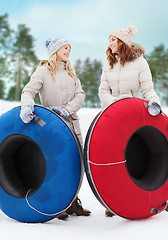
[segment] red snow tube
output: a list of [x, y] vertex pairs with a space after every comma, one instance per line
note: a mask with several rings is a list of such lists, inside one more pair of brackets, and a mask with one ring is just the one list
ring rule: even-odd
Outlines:
[[90, 185], [95, 195], [105, 208], [115, 214], [128, 219], [138, 219], [150, 217], [164, 210], [167, 205], [168, 195], [168, 119], [166, 115], [162, 113], [155, 117], [149, 115], [147, 108], [147, 101], [135, 98], [127, 98], [116, 102], [107, 107], [104, 111], [100, 112], [93, 121], [88, 131], [85, 143], [84, 154], [86, 174]]

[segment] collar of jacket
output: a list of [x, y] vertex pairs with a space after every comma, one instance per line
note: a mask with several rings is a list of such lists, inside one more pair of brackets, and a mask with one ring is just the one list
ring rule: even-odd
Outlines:
[[66, 69], [66, 63], [64, 62], [58, 62], [58, 68], [61, 69]]
[[145, 54], [145, 48], [141, 45], [136, 43], [132, 43], [130, 47], [131, 47], [132, 51], [132, 53], [131, 57], [129, 61], [132, 61], [141, 56], [144, 54]]

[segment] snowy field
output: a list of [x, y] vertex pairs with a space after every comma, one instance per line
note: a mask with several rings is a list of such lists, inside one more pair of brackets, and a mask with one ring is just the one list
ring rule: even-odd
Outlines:
[[[156, 216], [141, 220], [127, 220], [117, 216], [113, 217], [114, 218], [105, 217], [104, 213], [105, 209], [98, 201], [93, 194], [85, 177], [79, 194], [79, 196], [84, 206], [92, 211], [91, 217], [84, 217], [70, 216], [66, 221], [62, 221], [55, 218], [55, 219], [45, 223], [27, 224], [18, 222], [9, 218], [0, 211], [0, 238], [10, 240], [18, 240], [22, 239], [26, 240], [35, 239], [44, 240], [48, 239], [73, 240], [93, 239], [97, 240], [101, 239], [105, 240], [110, 239], [118, 240], [122, 239], [135, 240], [144, 240], [167, 239], [168, 217], [168, 212], [163, 212]], [[80, 109], [79, 114], [83, 137], [85, 138], [88, 129], [93, 119], [99, 111], [101, 109]], [[16, 106], [20, 105], [20, 103], [1, 101], [0, 102], [0, 115]], [[163, 108], [163, 111], [168, 115], [168, 108]]]

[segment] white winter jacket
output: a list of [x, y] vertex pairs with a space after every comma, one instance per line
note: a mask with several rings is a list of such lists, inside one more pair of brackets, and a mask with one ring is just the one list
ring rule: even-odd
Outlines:
[[114, 102], [117, 99], [123, 96], [134, 97], [140, 97], [139, 94], [141, 90], [143, 97], [147, 100], [154, 99], [154, 101], [160, 104], [159, 99], [153, 87], [152, 76], [147, 62], [143, 56], [145, 52], [144, 48], [137, 44], [132, 44], [132, 57], [131, 61], [127, 62], [122, 66], [119, 61], [114, 64], [112, 70], [108, 62], [107, 62], [103, 68], [99, 90], [99, 95], [101, 102], [103, 108]]
[[35, 105], [34, 99], [36, 94], [39, 93], [40, 98], [42, 106], [46, 107], [51, 109], [52, 107], [65, 108], [69, 111], [70, 115], [66, 122], [74, 129], [82, 144], [81, 130], [79, 124], [79, 119], [76, 113], [82, 106], [84, 101], [85, 95], [80, 83], [79, 79], [74, 80], [67, 72], [65, 68], [65, 63], [60, 61], [59, 67], [56, 73], [56, 78], [54, 81], [51, 76], [48, 70], [46, 65], [39, 66], [36, 70], [32, 75], [30, 80], [24, 88], [21, 95], [21, 106], [28, 105]]

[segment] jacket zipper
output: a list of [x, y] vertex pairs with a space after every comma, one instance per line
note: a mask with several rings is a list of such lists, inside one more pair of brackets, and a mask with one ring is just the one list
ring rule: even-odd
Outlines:
[[119, 80], [121, 69], [121, 64], [119, 62], [119, 66], [118, 77], [118, 82], [117, 80], [118, 84], [118, 87], [119, 97], [120, 95], [119, 82]]

